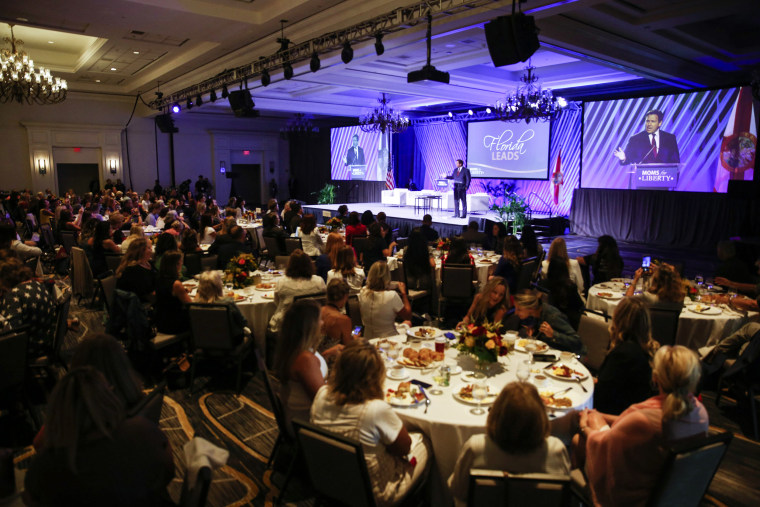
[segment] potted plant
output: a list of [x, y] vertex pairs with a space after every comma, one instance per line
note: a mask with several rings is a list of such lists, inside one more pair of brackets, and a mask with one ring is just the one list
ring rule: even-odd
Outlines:
[[487, 183], [486, 189], [493, 200], [490, 209], [498, 214], [501, 221], [509, 231], [510, 221], [512, 225], [512, 234], [517, 235], [525, 224], [529, 207], [525, 200], [515, 192], [516, 183], [512, 182], [503, 181], [498, 184]]
[[334, 204], [336, 196], [337, 187], [331, 183], [327, 183], [318, 193], [318, 204]]

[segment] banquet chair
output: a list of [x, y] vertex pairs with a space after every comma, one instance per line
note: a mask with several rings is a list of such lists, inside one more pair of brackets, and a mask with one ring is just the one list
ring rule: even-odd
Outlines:
[[757, 406], [760, 401], [760, 330], [753, 335], [748, 344], [741, 352], [737, 359], [733, 360], [728, 359], [724, 362], [726, 369], [719, 378], [715, 403], [717, 408], [720, 403], [724, 390], [730, 389], [733, 395], [741, 397], [742, 395], [746, 397], [750, 409], [755, 440], [759, 439]]
[[40, 246], [43, 250], [47, 252], [54, 251], [55, 244], [55, 240], [51, 225], [48, 223], [40, 226], [41, 241]]
[[578, 334], [587, 351], [586, 355], [583, 359], [583, 363], [593, 371], [598, 371], [605, 359], [609, 345], [610, 340], [609, 331], [609, 315], [604, 312], [597, 311], [589, 309], [585, 309], [581, 317], [578, 329]]
[[127, 417], [141, 416], [157, 424], [159, 424], [167, 382], [166, 380], [162, 380], [152, 391], [145, 396], [136, 404], [127, 411]]
[[285, 243], [286, 255], [290, 255], [294, 251], [297, 249], [303, 250], [302, 238], [298, 237], [288, 237], [284, 239]]
[[313, 300], [319, 304], [320, 306], [324, 306], [326, 303], [326, 292], [315, 292], [317, 293], [303, 294], [294, 296], [292, 302], [294, 303], [298, 301], [308, 299]]
[[245, 333], [240, 343], [236, 345], [235, 341], [238, 337], [232, 335], [231, 319], [228, 306], [224, 304], [204, 304], [195, 303], [188, 305], [192, 342], [191, 350], [193, 351], [192, 357], [190, 387], [192, 393], [197, 365], [201, 359], [207, 359], [228, 362], [232, 362], [236, 367], [236, 392], [240, 394], [242, 371], [242, 362], [250, 352], [253, 341], [249, 332]]
[[278, 429], [278, 435], [266, 465], [266, 469], [271, 469], [280, 454], [284, 448], [290, 451], [288, 466], [284, 482], [280, 488], [280, 492], [278, 498], [273, 499], [273, 503], [276, 503], [283, 498], [299, 457], [298, 448], [292, 428], [287, 421], [281, 399], [273, 387], [270, 379], [270, 375], [265, 363], [264, 357], [257, 347], [254, 352], [258, 369], [262, 374], [265, 388], [275, 419]]
[[0, 407], [6, 408], [14, 406], [16, 401], [21, 397], [27, 410], [33, 414], [32, 407], [26, 395], [27, 366], [28, 354], [28, 329], [26, 325], [21, 327], [0, 333]]
[[115, 272], [119, 266], [123, 257], [123, 254], [110, 254], [106, 253], [105, 256], [106, 264], [109, 270]]
[[[400, 281], [404, 283], [407, 289], [407, 296], [412, 306], [413, 310], [422, 313], [428, 313], [430, 309], [432, 297], [432, 288], [423, 290], [411, 289], [408, 280], [408, 274], [403, 261], [398, 261], [398, 270]], [[431, 267], [430, 280], [435, 280], [435, 273]]]
[[467, 264], [443, 264], [441, 271], [441, 285], [439, 301], [439, 315], [443, 315], [445, 310], [448, 305], [463, 305], [469, 307], [475, 294], [474, 273], [474, 266]]
[[[41, 369], [47, 370], [52, 366], [56, 364], [67, 371], [67, 363], [62, 359], [61, 351], [68, 329], [68, 322], [67, 322], [71, 300], [71, 292], [66, 292], [61, 301], [56, 304], [55, 314], [56, 322], [50, 348], [45, 355], [36, 358], [29, 363], [29, 367], [36, 370]], [[51, 371], [50, 376], [53, 376]]]
[[359, 441], [342, 436], [295, 418], [292, 422], [297, 441], [302, 452], [310, 480], [317, 497], [317, 502], [324, 501], [354, 507], [372, 507], [376, 505], [362, 445]]
[[60, 231], [61, 242], [63, 247], [67, 254], [71, 255], [71, 251], [73, 247], [76, 247], [76, 231]]
[[537, 257], [531, 257], [523, 260], [520, 267], [516, 283], [516, 290], [518, 293], [523, 290], [530, 289], [531, 283], [536, 281], [537, 274], [540, 269], [540, 264]]
[[117, 279], [114, 274], [110, 274], [98, 280], [100, 287], [100, 291], [102, 292], [105, 305], [106, 314], [110, 314], [111, 309], [113, 305], [114, 292], [116, 287]]
[[203, 466], [198, 470], [195, 485], [191, 488], [189, 487], [187, 473], [182, 485], [179, 507], [201, 507], [205, 506], [212, 478], [212, 471], [210, 466]]
[[468, 507], [484, 507], [514, 505], [525, 506], [529, 505], [542, 506], [569, 506], [571, 502], [570, 476], [538, 473], [524, 474], [510, 474], [504, 471], [472, 468], [470, 472], [470, 478], [468, 490]]
[[363, 324], [361, 314], [361, 309], [357, 294], [351, 294], [348, 299], [346, 306], [346, 313], [351, 319], [353, 327], [362, 326]]
[[201, 270], [203, 271], [216, 270], [218, 262], [218, 255], [214, 254], [215, 255], [208, 255], [202, 256], [200, 261], [201, 263]]
[[281, 248], [277, 238], [273, 237], [262, 237], [264, 244], [267, 247], [263, 253], [263, 257], [269, 262], [274, 262], [277, 256], [285, 255], [285, 253]]
[[658, 476], [658, 481], [647, 503], [650, 507], [681, 506], [699, 506], [724, 456], [733, 437], [733, 433], [729, 431], [724, 431], [704, 437], [700, 436], [672, 444], [667, 450], [667, 458], [661, 472]]
[[82, 298], [88, 298], [93, 296], [93, 276], [89, 261], [83, 249], [75, 246], [71, 248], [72, 286], [72, 293], [78, 296], [78, 303], [81, 303]]
[[287, 255], [277, 255], [275, 258], [275, 265], [276, 269], [281, 270], [285, 270], [289, 261], [290, 257]]
[[675, 345], [679, 321], [683, 303], [672, 305], [666, 305], [661, 303], [657, 303], [649, 306], [652, 328], [652, 338], [656, 340], [662, 345]]
[[187, 275], [191, 277], [196, 275], [202, 272], [201, 255], [197, 253], [189, 253], [184, 255], [183, 264], [187, 271]]

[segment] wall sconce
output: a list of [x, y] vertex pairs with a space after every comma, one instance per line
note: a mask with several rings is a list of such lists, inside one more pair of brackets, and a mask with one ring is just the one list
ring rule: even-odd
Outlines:
[[111, 174], [114, 175], [117, 173], [117, 163], [116, 159], [110, 159], [109, 162], [109, 169]]
[[225, 174], [226, 172], [226, 168], [225, 161], [221, 160], [220, 163], [219, 170], [221, 174]]
[[40, 175], [45, 175], [47, 171], [47, 167], [46, 160], [47, 159], [41, 158], [37, 160], [38, 171]]

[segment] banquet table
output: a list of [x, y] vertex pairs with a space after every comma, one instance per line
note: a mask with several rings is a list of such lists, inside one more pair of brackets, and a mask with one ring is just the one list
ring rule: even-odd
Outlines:
[[[457, 400], [454, 396], [464, 385], [472, 382], [470, 375], [477, 364], [471, 356], [462, 355], [455, 348], [448, 348], [445, 353], [445, 363], [462, 367], [462, 373], [451, 375], [449, 387], [440, 387], [442, 395], [429, 394], [437, 386], [433, 378], [437, 371], [407, 368], [410, 378], [423, 381], [434, 385], [427, 390], [431, 403], [426, 414], [424, 402], [413, 407], [393, 408], [407, 425], [420, 430], [430, 438], [435, 458], [434, 468], [431, 474], [431, 490], [437, 498], [434, 504], [449, 505], [453, 501], [446, 482], [453, 471], [460, 451], [467, 440], [473, 435], [484, 433], [487, 414], [475, 415], [469, 412], [473, 406]], [[588, 392], [583, 391], [578, 382], [556, 379], [549, 376], [546, 384], [538, 388], [540, 392], [549, 391], [555, 392], [572, 386], [571, 391], [564, 395], [570, 398], [575, 409], [591, 408], [593, 403], [593, 380], [587, 369], [577, 361], [573, 361], [572, 367], [586, 375], [582, 383]], [[497, 393], [507, 384], [516, 380], [517, 364], [529, 358], [525, 352], [513, 351], [487, 369], [489, 389]], [[548, 363], [536, 362], [532, 367], [530, 382], [536, 383], [534, 378]], [[396, 389], [401, 381], [386, 377], [385, 389]], [[549, 409], [550, 417], [563, 415], [566, 411], [562, 409]], [[402, 343], [406, 341], [406, 335], [386, 339]], [[432, 348], [435, 343], [431, 340], [423, 341], [422, 346]], [[560, 352], [554, 351], [558, 358]]]
[[[500, 256], [492, 251], [484, 251], [482, 255], [472, 254], [475, 261], [475, 268], [478, 282], [480, 287], [483, 287], [488, 280], [488, 278], [493, 272], [499, 260]], [[387, 258], [389, 271], [393, 271], [398, 269], [399, 261], [403, 259], [403, 251], [397, 254]], [[442, 262], [440, 256], [435, 259], [436, 265], [436, 279], [439, 284], [441, 280], [441, 268]]]
[[[757, 320], [760, 316], [757, 312], [748, 312], [746, 315], [732, 310], [724, 306], [717, 306], [707, 311], [708, 314], [697, 312], [694, 304], [687, 298], [680, 316], [676, 339], [676, 344], [683, 345], [695, 350], [705, 346], [714, 345], [724, 338], [735, 332], [746, 323], [752, 320]], [[612, 315], [616, 306], [623, 298], [625, 291], [624, 285], [619, 282], [609, 282], [592, 286], [589, 291], [586, 307], [593, 310], [604, 311]], [[605, 297], [600, 296], [601, 292]]]

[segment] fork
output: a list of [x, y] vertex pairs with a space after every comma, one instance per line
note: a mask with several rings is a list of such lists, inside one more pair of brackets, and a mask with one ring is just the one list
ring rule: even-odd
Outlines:
[[425, 398], [425, 407], [424, 414], [426, 414], [431, 403], [431, 401], [429, 398]]
[[588, 392], [588, 391], [583, 384], [581, 379], [577, 377], [573, 377], [573, 378], [580, 386], [584, 392]]

